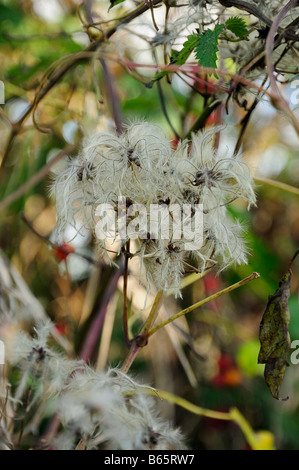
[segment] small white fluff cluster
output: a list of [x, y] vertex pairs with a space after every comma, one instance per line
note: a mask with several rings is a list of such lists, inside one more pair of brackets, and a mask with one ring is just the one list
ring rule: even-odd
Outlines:
[[251, 3], [256, 6], [262, 11], [269, 16], [269, 17], [274, 18], [279, 12], [288, 2], [288, 0], [252, 0], [248, 2]]
[[39, 321], [45, 318], [46, 314], [42, 306], [30, 290], [28, 286], [14, 265], [10, 261], [4, 252], [0, 248], [0, 324], [11, 323], [15, 321]]
[[[169, 6], [168, 15], [156, 15], [158, 30], [154, 27], [151, 16], [134, 19], [129, 25], [121, 24], [114, 39], [116, 48], [120, 56], [138, 63], [153, 64], [162, 63], [168, 55], [169, 61], [173, 56], [174, 51], [180, 51], [189, 35], [198, 31], [203, 32], [214, 29], [217, 24], [224, 25], [228, 18], [239, 17], [243, 18], [250, 33], [247, 39], [239, 39], [229, 31], [225, 32], [232, 38], [228, 41], [223, 33], [219, 39], [219, 68], [230, 66], [230, 62], [226, 63], [226, 59], [232, 59], [235, 63], [238, 72], [264, 51], [269, 24], [260, 18], [265, 17], [271, 22], [286, 4], [288, 0], [278, 1], [247, 0], [247, 2], [233, 8], [224, 6], [217, 0], [191, 0], [187, 2], [176, 2]], [[274, 46], [273, 61], [277, 73], [298, 73], [299, 48], [297, 39], [280, 37]], [[264, 76], [266, 72], [263, 56], [260, 61], [245, 74], [248, 79], [254, 80]], [[281, 22], [280, 27], [285, 28], [298, 18], [298, 7], [292, 9]], [[296, 22], [292, 29], [294, 35], [296, 31]], [[253, 7], [251, 11], [245, 5]], [[195, 58], [191, 54], [191, 61]], [[150, 74], [148, 69], [146, 75]], [[152, 73], [156, 73], [154, 68]]]
[[188, 35], [192, 34], [198, 27], [211, 28], [213, 29], [215, 22], [220, 21], [220, 17], [224, 9], [218, 1], [193, 0], [188, 2], [182, 1], [173, 2], [173, 4], [168, 6], [168, 14], [162, 13], [165, 6], [161, 4], [161, 8], [154, 14], [158, 29], [154, 28], [152, 17], [146, 16], [139, 17], [131, 21], [129, 25], [124, 24], [118, 27], [118, 34], [114, 39], [116, 48], [119, 54], [124, 58], [129, 56], [133, 61], [139, 62], [151, 63], [154, 56], [156, 61], [160, 61], [165, 55], [172, 56], [174, 50], [180, 50], [187, 39]]
[[[278, 44], [274, 45], [273, 62], [277, 71], [282, 73], [298, 73], [299, 53], [299, 45], [298, 40], [284, 38]], [[273, 21], [282, 9], [288, 2], [288, 0], [279, 1], [277, 0], [273, 1], [269, 0], [264, 1], [256, 0], [260, 9]], [[298, 4], [295, 8], [293, 7], [286, 15], [280, 23], [278, 27], [285, 29], [289, 27], [293, 22], [293, 27], [289, 30], [294, 34], [298, 34], [298, 17], [299, 11]]]
[[[245, 66], [260, 53], [264, 52], [269, 26], [257, 15], [248, 15], [244, 10], [240, 10], [240, 16], [244, 16], [249, 31], [252, 27], [253, 29], [247, 40], [236, 42], [221, 41], [219, 46], [220, 52], [220, 56], [224, 59], [229, 57], [234, 59], [237, 65], [238, 70]], [[292, 39], [282, 38], [278, 43], [274, 44], [273, 61], [276, 71], [282, 73], [297, 73], [298, 69], [299, 49], [298, 42]], [[248, 0], [248, 3], [257, 8], [268, 20], [273, 21], [278, 14], [289, 0], [277, 1]], [[281, 22], [279, 26], [286, 29], [298, 16], [298, 8], [292, 8]], [[250, 69], [246, 76], [253, 80], [265, 73], [265, 65], [261, 62]], [[292, 32], [296, 33], [296, 28], [292, 28]]]
[[[181, 237], [174, 237], [175, 227], [174, 219], [171, 215], [168, 219], [170, 228], [168, 236], [161, 230], [153, 233], [148, 223], [144, 232], [140, 231], [134, 241], [138, 248], [132, 254], [140, 258], [141, 271], [145, 268], [148, 284], [153, 282], [156, 287], [165, 290], [170, 288], [179, 291], [182, 276], [190, 262], [196, 264], [195, 269], [204, 270], [208, 267], [217, 263], [220, 270], [232, 263], [246, 263], [246, 249], [243, 239], [243, 229], [238, 221], [233, 221], [228, 215], [226, 205], [238, 197], [247, 202], [249, 208], [256, 200], [250, 171], [239, 155], [235, 157], [214, 149], [213, 138], [218, 128], [192, 135], [192, 139], [181, 141], [174, 149], [161, 127], [147, 122], [140, 122], [128, 126], [121, 135], [103, 132], [96, 135], [84, 146], [80, 155], [69, 161], [67, 169], [56, 176], [53, 185], [53, 193], [56, 198], [58, 235], [63, 236], [68, 225], [78, 226], [87, 228], [96, 234], [97, 222], [96, 212], [99, 205], [109, 204], [115, 213], [119, 212], [118, 200], [122, 198], [124, 211], [141, 206], [145, 212], [144, 217], [150, 219], [152, 205], [168, 213], [175, 204], [181, 211], [182, 226], [192, 225], [195, 221], [197, 206], [202, 203], [203, 213], [203, 243], [199, 249], [185, 243], [191, 238], [182, 231]], [[132, 221], [132, 217], [127, 217], [127, 229], [126, 238], [121, 237], [118, 253], [135, 232], [130, 236], [129, 225]], [[108, 260], [109, 251], [104, 240], [96, 240], [101, 255]], [[182, 215], [186, 213], [186, 205], [189, 209], [189, 218]], [[194, 239], [199, 235], [195, 232]]]
[[[78, 368], [82, 367], [83, 362], [68, 360], [64, 354], [56, 351], [48, 347], [49, 336], [55, 326], [49, 321], [40, 323], [34, 330], [34, 334], [32, 337], [23, 331], [19, 332], [13, 340], [13, 344], [6, 358], [10, 365], [20, 372], [20, 380], [14, 394], [14, 398], [15, 402], [26, 402], [26, 413], [44, 396], [48, 397], [58, 395], [66, 385], [72, 372]], [[28, 387], [32, 389], [32, 393], [28, 393]]]
[[[75, 448], [81, 438], [87, 449], [157, 450], [178, 449], [184, 448], [184, 440], [179, 429], [175, 429], [169, 422], [162, 419], [156, 409], [157, 400], [160, 400], [154, 389], [148, 386], [139, 384], [128, 375], [117, 369], [111, 369], [98, 373], [81, 360], [71, 360], [64, 354], [56, 351], [50, 343], [49, 333], [53, 327], [51, 321], [36, 326], [33, 337], [22, 331], [15, 339], [11, 354], [7, 355], [6, 364], [19, 380], [7, 396], [0, 388], [0, 404], [2, 408], [8, 400], [12, 407], [11, 415], [21, 416], [25, 426], [23, 436], [34, 437], [38, 430], [39, 423], [46, 418], [50, 419], [55, 413], [61, 424], [61, 430], [54, 440], [46, 441], [47, 445], [59, 450]], [[0, 418], [0, 441], [3, 432], [12, 449], [16, 443], [13, 425], [8, 432]], [[17, 429], [16, 436], [20, 435]]]
[[177, 450], [185, 448], [181, 432], [160, 418], [155, 408], [155, 399], [147, 393], [154, 390], [149, 387], [139, 384], [126, 374], [117, 369], [112, 369], [104, 373], [97, 373], [86, 366], [84, 370], [75, 374], [63, 394], [59, 402], [58, 414], [65, 429], [57, 438], [54, 443], [55, 448], [62, 449], [73, 449], [75, 437], [80, 435], [87, 449], [140, 450]]

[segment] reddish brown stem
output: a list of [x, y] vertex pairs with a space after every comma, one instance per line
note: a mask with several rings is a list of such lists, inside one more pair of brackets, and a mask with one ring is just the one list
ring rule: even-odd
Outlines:
[[120, 267], [116, 272], [114, 276], [110, 282], [100, 307], [90, 327], [81, 350], [80, 357], [83, 360], [88, 363], [91, 359], [103, 325], [109, 303], [117, 287], [119, 279], [123, 273], [123, 271]]
[[128, 241], [126, 245], [126, 250], [124, 254], [125, 258], [124, 265], [123, 288], [123, 303], [124, 301], [123, 310], [123, 316], [124, 334], [125, 342], [128, 348], [131, 346], [131, 342], [129, 338], [128, 323], [128, 293], [127, 289], [128, 285], [128, 266], [130, 255], [130, 241]]

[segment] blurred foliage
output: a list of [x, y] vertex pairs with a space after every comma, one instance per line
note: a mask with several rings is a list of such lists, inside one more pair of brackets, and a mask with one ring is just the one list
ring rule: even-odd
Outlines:
[[[299, 449], [299, 367], [291, 364], [287, 369], [282, 387], [290, 397], [288, 402], [278, 403], [271, 396], [263, 378], [263, 367], [257, 364], [259, 325], [269, 294], [273, 293], [299, 243], [299, 211], [298, 196], [264, 184], [258, 184], [256, 189], [258, 196], [258, 206], [249, 212], [236, 202], [230, 209], [233, 216], [238, 214], [248, 229], [248, 246], [251, 252], [250, 265], [229, 269], [217, 277], [214, 272], [185, 289], [179, 307], [169, 298], [169, 308], [183, 308], [255, 271], [261, 274], [260, 279], [212, 302], [205, 307], [194, 312], [178, 326], [171, 325], [156, 335], [136, 359], [133, 370], [155, 386], [177, 394], [202, 407], [222, 411], [236, 406], [256, 430], [266, 430], [275, 436], [275, 446], [279, 449]], [[0, 213], [0, 245], [20, 272], [62, 335], [75, 345], [75, 354], [79, 354], [87, 331], [100, 305], [114, 273], [110, 268], [102, 267], [98, 271], [71, 254], [66, 260], [58, 261], [50, 246], [27, 227], [19, 215], [23, 212], [42, 236], [49, 237], [55, 225], [55, 209], [48, 195], [50, 177], [45, 177]], [[48, 132], [35, 127], [31, 116], [26, 120], [20, 133], [16, 134], [0, 176], [0, 201], [14, 192], [69, 143], [75, 145], [74, 155], [79, 148], [82, 136], [106, 127], [110, 110], [103, 89], [105, 78], [99, 65], [82, 59], [51, 90], [38, 106], [35, 115], [37, 125]], [[1, 106], [0, 151], [5, 152], [10, 132], [10, 125], [5, 117], [14, 122], [33, 98], [48, 67], [69, 54], [83, 50], [88, 40], [78, 14], [79, 3], [74, 0], [54, 2], [60, 5], [57, 19], [46, 20], [35, 7], [39, 0], [0, 1], [0, 79], [4, 82], [6, 102]], [[257, 174], [272, 178], [299, 187], [298, 138], [284, 117], [271, 111], [269, 104], [261, 102], [254, 113], [244, 137], [243, 149], [247, 160]], [[235, 423], [196, 416], [172, 405], [163, 403], [163, 412], [172, 417], [190, 439], [192, 449], [245, 449], [247, 444]], [[121, 113], [125, 123], [140, 118], [162, 124], [171, 139], [175, 138], [162, 112], [157, 87], [148, 89], [113, 61], [109, 66], [121, 104]], [[91, 362], [98, 364], [98, 349], [103, 346], [101, 367], [120, 364], [126, 354], [122, 326], [121, 283], [110, 301], [110, 320], [115, 323], [107, 346], [101, 337]], [[181, 133], [199, 116], [205, 99], [197, 94], [188, 96], [162, 82], [168, 113], [174, 127]], [[290, 330], [291, 340], [299, 338], [299, 262], [294, 265], [289, 308], [291, 313]], [[236, 106], [224, 119], [229, 126], [223, 146], [233, 143], [237, 135], [229, 132], [238, 126], [243, 114]], [[84, 253], [93, 254], [94, 245], [89, 239], [74, 248]], [[141, 290], [133, 294], [132, 315], [138, 310], [134, 301], [145, 293]], [[103, 0], [98, 7], [105, 17], [110, 3]], [[110, 17], [123, 13], [121, 5], [109, 13]], [[180, 327], [188, 332], [188, 338], [182, 335]], [[273, 156], [273, 164], [269, 164], [269, 155]]]

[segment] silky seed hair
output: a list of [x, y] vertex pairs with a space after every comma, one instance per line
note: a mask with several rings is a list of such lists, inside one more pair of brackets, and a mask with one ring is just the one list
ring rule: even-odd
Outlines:
[[[56, 235], [63, 237], [68, 225], [84, 227], [96, 235], [96, 208], [101, 204], [110, 204], [116, 214], [119, 209], [118, 204], [121, 198], [124, 211], [137, 208], [142, 207], [146, 218], [150, 217], [152, 205], [164, 210], [164, 214], [169, 214], [172, 206], [176, 204], [184, 215], [185, 205], [190, 205], [190, 218], [185, 217], [191, 223], [195, 218], [195, 209], [198, 204], [202, 204], [203, 212], [203, 243], [201, 248], [188, 249], [184, 248], [184, 238], [175, 241], [172, 237], [175, 230], [173, 217], [169, 217], [170, 230], [168, 236], [161, 232], [153, 235], [149, 226], [145, 227], [144, 236], [139, 235], [135, 241], [137, 249], [132, 255], [138, 257], [141, 265], [140, 272], [144, 272], [149, 291], [152, 285], [163, 290], [173, 289], [180, 296], [180, 284], [190, 257], [196, 261], [195, 269], [202, 271], [209, 266], [217, 264], [217, 269], [221, 270], [233, 263], [246, 263], [248, 251], [244, 239], [243, 229], [239, 221], [233, 221], [228, 215], [227, 206], [238, 198], [246, 202], [248, 209], [256, 203], [253, 181], [248, 167], [241, 154], [233, 155], [227, 150], [214, 150], [214, 136], [223, 128], [215, 127], [192, 135], [190, 140], [186, 139], [173, 146], [161, 126], [144, 121], [128, 124], [121, 135], [106, 132], [98, 133], [85, 143], [79, 156], [68, 162], [68, 168], [54, 178], [52, 192], [56, 199], [57, 220]], [[111, 257], [104, 240], [97, 240], [95, 235], [95, 245], [108, 262]], [[127, 238], [118, 240], [118, 254], [130, 237], [127, 229]], [[132, 219], [128, 217], [126, 229]]]

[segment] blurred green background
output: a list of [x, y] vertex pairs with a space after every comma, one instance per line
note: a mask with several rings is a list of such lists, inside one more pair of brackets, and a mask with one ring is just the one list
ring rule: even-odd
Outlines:
[[[257, 365], [259, 325], [269, 294], [273, 294], [294, 253], [299, 246], [299, 195], [264, 183], [258, 183], [256, 189], [258, 200], [257, 207], [248, 212], [245, 205], [236, 202], [230, 206], [231, 216], [240, 218], [246, 226], [250, 253], [248, 266], [228, 269], [217, 276], [212, 271], [202, 280], [184, 289], [182, 302], [168, 299], [167, 310], [176, 311], [256, 271], [260, 278], [190, 314], [187, 319], [158, 333], [136, 359], [132, 369], [148, 383], [181, 396], [202, 407], [223, 411], [235, 406], [242, 412], [255, 430], [267, 430], [274, 434], [276, 449], [299, 449], [299, 365], [292, 364], [287, 368], [280, 396], [290, 395], [288, 402], [278, 402], [272, 398], [263, 378], [263, 366]], [[99, 64], [83, 58], [58, 82], [38, 105], [33, 123], [32, 114], [19, 130], [15, 124], [34, 97], [48, 68], [56, 61], [83, 50], [90, 43], [79, 16], [84, 17], [84, 7], [74, 0], [52, 1], [48, 2], [35, 0], [11, 1], [0, 1], [0, 78], [5, 86], [5, 103], [0, 106], [0, 152], [5, 161], [0, 173], [0, 201], [4, 200], [34, 175], [61, 150], [70, 144], [74, 144], [74, 156], [79, 149], [82, 136], [106, 128], [111, 116], [111, 106], [105, 95], [105, 77]], [[19, 271], [58, 329], [74, 346], [74, 356], [79, 354], [87, 331], [115, 272], [104, 266], [98, 271], [70, 254], [66, 262], [59, 260], [49, 245], [23, 222], [20, 215], [23, 211], [40, 235], [48, 238], [55, 226], [55, 206], [49, 195], [50, 179], [48, 175], [0, 211], [0, 246]], [[277, 180], [299, 188], [299, 168], [298, 161], [299, 139], [291, 125], [265, 101], [257, 106], [244, 137], [243, 146], [245, 157], [257, 178]], [[247, 445], [240, 430], [234, 423], [198, 417], [172, 405], [163, 403], [161, 412], [181, 427], [193, 449], [246, 449]], [[175, 137], [163, 114], [157, 87], [146, 88], [115, 61], [107, 62], [119, 99], [121, 115], [124, 123], [141, 118], [162, 125], [171, 140]], [[109, 302], [111, 328], [106, 324], [91, 362], [99, 369], [121, 363], [127, 354], [123, 339], [121, 283]], [[196, 120], [204, 105], [204, 98], [197, 94], [189, 93], [164, 81], [162, 86], [168, 113], [174, 126], [180, 133]], [[294, 263], [290, 302], [291, 319], [290, 330], [291, 340], [299, 339], [299, 259]], [[234, 148], [243, 111], [231, 103], [228, 114], [224, 115], [225, 128], [220, 143], [223, 147]], [[94, 2], [94, 8], [103, 19], [123, 15], [122, 6], [107, 13], [109, 1]], [[89, 255], [93, 253], [93, 242], [89, 238], [81, 240], [74, 248]], [[132, 314], [136, 313], [145, 290], [140, 289], [132, 300]], [[7, 150], [11, 133], [15, 133], [10, 146]], [[208, 124], [214, 124], [212, 116]]]

